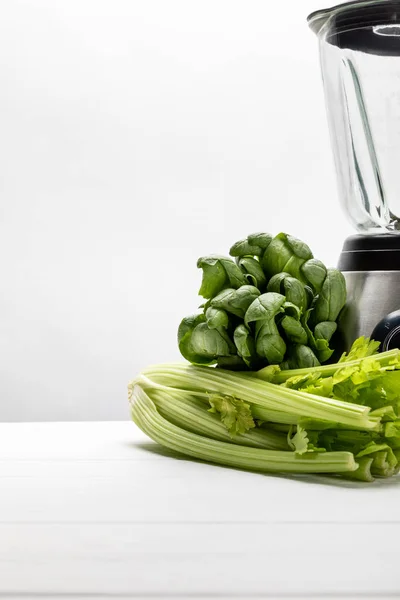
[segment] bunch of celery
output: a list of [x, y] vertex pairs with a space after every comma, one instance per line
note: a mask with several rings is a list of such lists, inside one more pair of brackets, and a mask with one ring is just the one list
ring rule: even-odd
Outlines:
[[289, 473], [327, 473], [370, 482], [376, 477], [388, 477], [400, 470], [400, 350], [377, 354], [378, 343], [361, 337], [337, 364], [285, 371], [274, 365], [255, 372], [233, 372], [206, 366], [179, 364], [158, 365], [146, 368], [128, 387], [133, 420], [146, 434], [158, 443], [189, 456], [223, 465], [257, 471]]

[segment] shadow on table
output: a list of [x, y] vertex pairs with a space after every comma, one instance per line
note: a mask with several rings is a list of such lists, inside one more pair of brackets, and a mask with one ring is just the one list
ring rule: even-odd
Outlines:
[[128, 443], [127, 445], [155, 455], [171, 458], [185, 462], [210, 465], [217, 469], [228, 469], [262, 477], [282, 479], [305, 482], [317, 485], [321, 485], [356, 489], [365, 488], [371, 491], [373, 488], [377, 489], [391, 487], [400, 485], [400, 477], [396, 476], [389, 478], [376, 479], [373, 483], [362, 482], [343, 479], [338, 476], [318, 474], [314, 475], [310, 474], [287, 474], [267, 473], [256, 471], [251, 471], [217, 464], [201, 460], [184, 455], [153, 442]]

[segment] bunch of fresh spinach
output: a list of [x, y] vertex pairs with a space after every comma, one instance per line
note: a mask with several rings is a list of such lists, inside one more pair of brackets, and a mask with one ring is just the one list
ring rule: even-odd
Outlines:
[[197, 265], [203, 272], [202, 282], [199, 293], [206, 301], [201, 307], [202, 313], [183, 318], [178, 331], [178, 342], [181, 353], [191, 363], [203, 365], [216, 364], [227, 369], [256, 370], [268, 365], [279, 365], [284, 369], [316, 366], [329, 360], [335, 350], [329, 345], [337, 327], [337, 319], [346, 301], [346, 285], [342, 273], [336, 269], [327, 269], [321, 261], [314, 259], [311, 249], [303, 242], [283, 232], [274, 237], [267, 233], [256, 233], [232, 245], [230, 252], [231, 258], [215, 255], [199, 258]]

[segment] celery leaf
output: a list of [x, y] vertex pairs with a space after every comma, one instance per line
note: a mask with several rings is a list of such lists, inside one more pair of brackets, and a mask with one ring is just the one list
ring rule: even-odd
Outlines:
[[340, 363], [347, 362], [367, 357], [373, 355], [377, 354], [380, 343], [367, 337], [361, 336], [354, 342], [348, 353], [344, 353], [341, 357], [339, 361]]
[[296, 432], [292, 437], [292, 430], [289, 431], [287, 438], [288, 444], [291, 449], [296, 453], [300, 455], [306, 453], [308, 450], [309, 440], [307, 436], [307, 432], [302, 427], [298, 425]]
[[219, 413], [222, 422], [226, 427], [232, 438], [237, 434], [241, 434], [245, 433], [250, 429], [255, 427], [255, 423], [251, 414], [250, 405], [241, 400], [237, 399], [232, 396], [216, 394], [211, 394], [209, 400], [211, 407], [208, 412], [215, 413]]

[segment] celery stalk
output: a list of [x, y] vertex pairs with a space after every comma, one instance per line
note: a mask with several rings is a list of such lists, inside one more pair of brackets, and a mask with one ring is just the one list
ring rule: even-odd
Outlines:
[[[330, 377], [337, 371], [344, 368], [359, 366], [365, 359], [364, 357], [350, 361], [324, 365], [312, 368], [312, 373], [321, 375], [321, 377]], [[282, 370], [273, 375], [273, 382], [277, 384], [283, 383], [292, 377], [302, 376], [310, 373], [310, 368], [306, 368]], [[389, 365], [393, 361], [400, 358], [400, 353], [399, 349], [393, 349], [373, 356], [380, 363], [382, 367]], [[247, 375], [251, 377], [262, 379], [265, 377], [269, 382], [271, 379], [271, 375], [270, 366]]]
[[348, 479], [361, 481], [366, 482], [373, 482], [374, 478], [371, 472], [371, 467], [374, 459], [367, 457], [357, 458], [358, 467], [357, 470], [347, 473], [341, 474], [341, 477]]
[[209, 412], [203, 400], [199, 399], [188, 393], [184, 395], [172, 389], [168, 391], [154, 389], [147, 390], [147, 394], [154, 403], [160, 415], [172, 423], [191, 432], [218, 440], [258, 448], [262, 448], [274, 450], [289, 450], [287, 435], [273, 431], [269, 431], [260, 427], [252, 429], [245, 433], [237, 434], [233, 439], [218, 415]]
[[198, 435], [176, 426], [160, 415], [154, 403], [140, 385], [132, 385], [130, 400], [133, 420], [147, 435], [155, 441], [173, 450], [198, 459], [232, 467], [264, 472], [309, 473], [336, 473], [356, 471], [358, 465], [355, 461], [353, 454], [346, 452], [307, 453], [300, 456], [293, 452], [258, 449], [215, 440]]
[[251, 404], [256, 404], [268, 410], [287, 412], [294, 416], [328, 420], [347, 425], [353, 425], [371, 429], [376, 427], [376, 421], [369, 419], [370, 407], [363, 406], [287, 388], [255, 378], [250, 378], [234, 372], [206, 367], [178, 364], [164, 364], [146, 368], [136, 380], [146, 387], [146, 379], [151, 387], [155, 383], [183, 390], [220, 393], [237, 397]]

